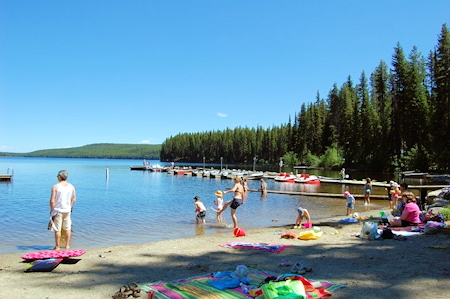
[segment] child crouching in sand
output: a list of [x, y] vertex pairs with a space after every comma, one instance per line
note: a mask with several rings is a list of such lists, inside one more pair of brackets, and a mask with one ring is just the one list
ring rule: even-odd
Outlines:
[[310, 215], [307, 209], [305, 209], [301, 207], [300, 206], [297, 210], [298, 212], [298, 216], [295, 224], [294, 229], [297, 228], [301, 228], [302, 223], [302, 219], [305, 218], [306, 218], [308, 224], [309, 223], [311, 222]]

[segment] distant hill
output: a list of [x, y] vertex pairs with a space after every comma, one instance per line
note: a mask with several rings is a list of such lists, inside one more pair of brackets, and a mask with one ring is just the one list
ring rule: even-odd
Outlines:
[[160, 158], [161, 145], [128, 144], [116, 144], [102, 143], [100, 144], [94, 144], [77, 147], [69, 148], [51, 149], [34, 151], [29, 153], [0, 153], [0, 156], [38, 157], [70, 158], [100, 158], [123, 159], [152, 159], [159, 160]]

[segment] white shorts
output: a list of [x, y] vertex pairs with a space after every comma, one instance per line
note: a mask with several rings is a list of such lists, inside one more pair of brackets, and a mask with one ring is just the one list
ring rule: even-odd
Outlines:
[[67, 231], [71, 230], [71, 223], [72, 225], [71, 218], [71, 212], [66, 213], [62, 213], [58, 212], [53, 218], [53, 220], [56, 232], [57, 231], [61, 231], [61, 229]]

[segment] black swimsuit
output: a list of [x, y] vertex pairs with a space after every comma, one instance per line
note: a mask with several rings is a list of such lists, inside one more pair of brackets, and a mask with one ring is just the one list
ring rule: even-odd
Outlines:
[[240, 190], [236, 189], [235, 193], [235, 197], [234, 197], [232, 202], [230, 206], [232, 209], [236, 209], [241, 205], [243, 204], [243, 199], [239, 198], [236, 198], [237, 193], [242, 195], [242, 191], [241, 193]]

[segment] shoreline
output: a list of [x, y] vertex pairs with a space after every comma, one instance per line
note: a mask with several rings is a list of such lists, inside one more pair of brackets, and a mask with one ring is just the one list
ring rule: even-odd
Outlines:
[[[168, 281], [219, 271], [234, 270], [237, 265], [242, 264], [252, 268], [283, 274], [289, 273], [290, 267], [280, 267], [281, 260], [288, 260], [292, 263], [304, 260], [313, 270], [303, 276], [307, 278], [326, 280], [348, 285], [332, 294], [334, 298], [450, 298], [450, 260], [448, 256], [450, 248], [448, 228], [442, 233], [435, 235], [421, 235], [408, 237], [406, 241], [388, 240], [368, 241], [353, 236], [361, 230], [362, 224], [340, 224], [339, 220], [347, 216], [334, 216], [313, 224], [321, 228], [323, 236], [316, 240], [281, 239], [280, 234], [286, 232], [300, 233], [301, 229], [292, 229], [292, 225], [275, 226], [247, 230], [247, 236], [237, 238], [232, 235], [233, 228], [224, 233], [130, 245], [103, 246], [88, 249], [77, 264], [61, 264], [51, 272], [41, 272], [27, 273], [23, 272], [26, 264], [22, 262], [21, 256], [24, 252], [1, 254], [0, 269], [0, 293], [2, 298], [110, 298], [121, 286], [134, 282], [142, 284], [163, 280]], [[277, 254], [254, 250], [241, 250], [226, 248], [219, 246], [230, 241], [260, 242], [290, 245], [284, 252]], [[363, 218], [382, 210], [372, 210], [359, 213]], [[193, 268], [187, 266], [191, 264], [199, 265]], [[140, 298], [146, 298], [144, 293]]]

